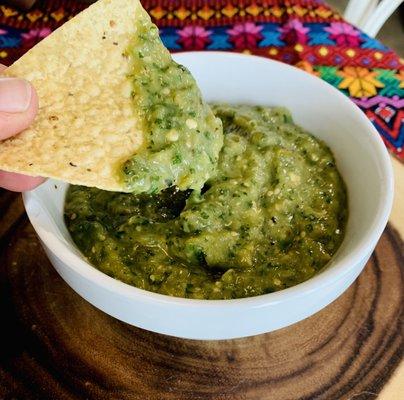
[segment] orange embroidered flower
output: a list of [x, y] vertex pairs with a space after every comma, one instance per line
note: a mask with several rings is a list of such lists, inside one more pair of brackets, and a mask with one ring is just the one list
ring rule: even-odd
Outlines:
[[58, 22], [62, 20], [66, 15], [66, 13], [62, 6], [60, 8], [50, 14], [53, 19]]
[[152, 17], [158, 20], [163, 18], [167, 13], [167, 11], [162, 8], [163, 7], [158, 6], [150, 10], [150, 15], [151, 13]]
[[210, 7], [206, 5], [197, 12], [198, 16], [205, 20], [207, 20], [211, 18], [215, 13], [215, 11], [210, 8], [208, 8]]
[[228, 3], [222, 10], [223, 15], [230, 18], [234, 16], [238, 12], [238, 8], [234, 7], [232, 4]]
[[0, 8], [0, 10], [4, 16], [5, 17], [12, 17], [18, 15], [18, 11], [15, 10], [15, 9], [1, 5]]
[[377, 94], [377, 88], [381, 88], [385, 86], [384, 84], [375, 78], [377, 72], [370, 71], [366, 68], [358, 67], [351, 67], [347, 66], [341, 71], [336, 73], [343, 78], [343, 79], [338, 86], [341, 89], [348, 89], [350, 96], [355, 97], [369, 97], [373, 96]]
[[34, 10], [26, 14], [26, 17], [32, 22], [34, 22], [43, 16], [43, 13], [39, 10]]
[[261, 13], [262, 9], [262, 7], [259, 7], [256, 3], [252, 3], [251, 5], [246, 8], [247, 13], [253, 16], [257, 16]]
[[180, 20], [183, 20], [187, 18], [191, 13], [190, 11], [185, 8], [186, 7], [181, 6], [181, 7], [177, 9], [174, 13]]
[[298, 15], [300, 17], [304, 16], [308, 11], [308, 9], [303, 7], [299, 5], [296, 5], [292, 7], [292, 8], [296, 15]]
[[278, 18], [282, 16], [284, 13], [286, 8], [282, 7], [275, 6], [270, 9], [270, 10], [274, 16]]
[[330, 17], [333, 13], [332, 10], [327, 7], [325, 7], [320, 5], [320, 6], [315, 9], [315, 13], [322, 18], [326, 18]]

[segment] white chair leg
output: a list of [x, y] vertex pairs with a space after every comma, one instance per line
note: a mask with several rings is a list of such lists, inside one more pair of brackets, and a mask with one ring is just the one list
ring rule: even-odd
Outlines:
[[373, 37], [376, 36], [380, 29], [386, 21], [388, 19], [404, 0], [382, 0], [373, 12], [364, 20], [360, 20], [359, 26], [364, 32]]
[[357, 23], [358, 27], [361, 27], [370, 17], [377, 8], [377, 7], [380, 3], [380, 0], [370, 0], [370, 2], [367, 8], [359, 19]]
[[350, 0], [348, 4], [344, 13], [344, 19], [353, 24], [358, 25], [361, 20], [365, 17], [371, 14], [377, 6], [378, 0]]

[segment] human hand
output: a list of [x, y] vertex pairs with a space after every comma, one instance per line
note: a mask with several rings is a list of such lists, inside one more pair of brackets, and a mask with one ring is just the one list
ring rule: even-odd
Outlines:
[[[35, 90], [27, 81], [16, 78], [0, 77], [0, 141], [17, 134], [28, 127], [33, 121], [36, 115], [38, 108], [38, 99]], [[31, 177], [15, 173], [0, 171], [0, 187], [14, 191], [25, 191], [30, 190], [42, 183], [45, 179], [38, 177]], [[0, 72], [4, 70], [4, 66], [0, 65]]]

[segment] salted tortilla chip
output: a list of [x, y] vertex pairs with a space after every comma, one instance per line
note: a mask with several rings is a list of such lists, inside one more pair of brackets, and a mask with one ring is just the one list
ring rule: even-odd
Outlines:
[[120, 170], [122, 163], [138, 150], [143, 140], [142, 124], [131, 100], [131, 83], [127, 76], [131, 66], [125, 51], [136, 33], [136, 21], [140, 18], [150, 18], [137, 0], [99, 0], [42, 41], [6, 70], [5, 75], [22, 77], [33, 83], [38, 93], [40, 104], [38, 116], [31, 127], [18, 135], [0, 142], [0, 169], [29, 175], [56, 178], [70, 183], [96, 187], [106, 190], [127, 191]]

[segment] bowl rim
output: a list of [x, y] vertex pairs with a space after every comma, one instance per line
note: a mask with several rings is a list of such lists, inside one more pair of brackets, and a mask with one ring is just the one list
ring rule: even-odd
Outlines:
[[174, 305], [185, 308], [202, 307], [215, 307], [219, 306], [227, 308], [257, 308], [290, 300], [307, 295], [333, 284], [347, 276], [356, 265], [371, 254], [385, 227], [392, 207], [394, 186], [393, 171], [389, 154], [383, 141], [376, 129], [359, 107], [346, 96], [328, 83], [294, 66], [260, 56], [222, 51], [191, 51], [173, 53], [174, 60], [178, 56], [180, 63], [183, 57], [214, 57], [219, 55], [233, 61], [249, 58], [255, 62], [260, 62], [277, 64], [279, 68], [291, 70], [295, 73], [301, 74], [304, 78], [321, 85], [329, 91], [332, 96], [336, 96], [342, 102], [352, 109], [352, 114], [367, 127], [370, 142], [377, 155], [381, 169], [381, 175], [385, 178], [384, 182], [385, 190], [381, 192], [377, 212], [365, 235], [360, 240], [349, 256], [349, 265], [346, 261], [346, 257], [330, 267], [325, 266], [322, 271], [311, 278], [294, 286], [275, 292], [246, 298], [211, 300], [182, 298], [156, 293], [135, 287], [113, 278], [102, 272], [71, 251], [70, 245], [59, 239], [53, 234], [40, 226], [35, 218], [30, 212], [29, 206], [31, 199], [37, 198], [35, 190], [23, 193], [23, 200], [29, 218], [34, 228], [41, 240], [52, 253], [71, 269], [84, 278], [100, 286], [107, 291], [117, 293], [129, 298], [162, 305]]

